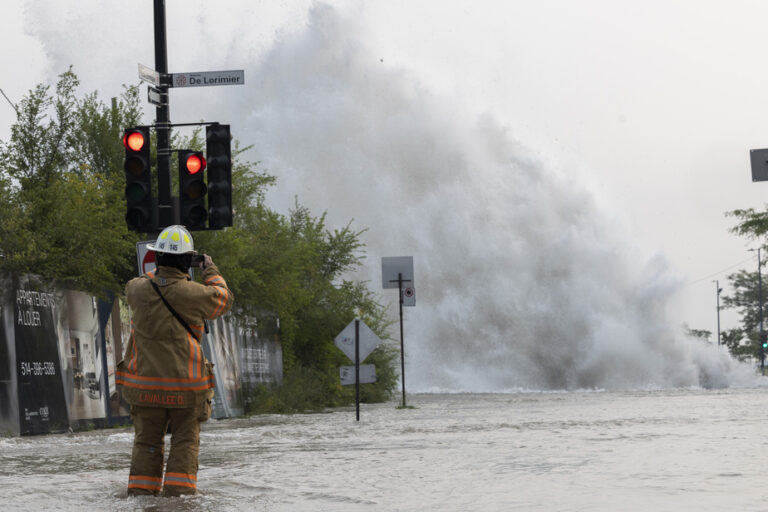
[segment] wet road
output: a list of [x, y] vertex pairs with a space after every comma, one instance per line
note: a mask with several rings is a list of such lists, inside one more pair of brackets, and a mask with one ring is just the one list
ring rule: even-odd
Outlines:
[[353, 408], [318, 414], [286, 416], [267, 416], [207, 422], [202, 433], [198, 496], [183, 498], [125, 497], [132, 437], [132, 429], [113, 429], [72, 434], [0, 439], [0, 496], [5, 510], [144, 510], [167, 511], [230, 510], [299, 511], [415, 510], [631, 511], [728, 510], [755, 511], [768, 509], [765, 479], [768, 431], [768, 391], [759, 389], [730, 389], [717, 391], [687, 390], [619, 393], [598, 392], [435, 395], [411, 395], [409, 403], [417, 408], [399, 411], [394, 404], [363, 405], [360, 424], [355, 423]]

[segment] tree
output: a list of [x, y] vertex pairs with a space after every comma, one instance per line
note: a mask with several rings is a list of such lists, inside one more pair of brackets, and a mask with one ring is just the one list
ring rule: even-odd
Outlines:
[[721, 332], [721, 338], [722, 342], [728, 349], [731, 354], [736, 358], [740, 360], [746, 360], [746, 359], [754, 356], [754, 347], [749, 343], [745, 344], [741, 342], [744, 340], [744, 331], [740, 328], [734, 328]]
[[687, 335], [690, 337], [696, 338], [707, 343], [711, 343], [710, 338], [712, 336], [712, 332], [708, 330], [694, 329], [690, 328], [686, 325], [684, 325], [684, 329]]
[[[724, 342], [735, 357], [742, 359], [749, 357], [762, 358], [764, 354], [760, 337], [760, 322], [761, 318], [760, 301], [761, 290], [763, 299], [767, 299], [765, 282], [760, 290], [759, 284], [761, 280], [757, 272], [741, 270], [728, 276], [731, 287], [734, 291], [732, 295], [723, 296], [723, 309], [735, 308], [740, 313], [742, 328], [726, 331], [723, 335]], [[751, 208], [731, 211], [725, 215], [740, 218], [739, 223], [731, 229], [732, 233], [762, 242], [761, 248], [765, 248], [764, 240], [768, 230], [768, 211], [757, 211]], [[762, 310], [763, 316], [767, 311]]]
[[123, 189], [120, 133], [123, 127], [139, 120], [138, 89], [130, 87], [108, 107], [99, 101], [96, 93], [77, 100], [75, 93], [79, 82], [71, 69], [59, 76], [54, 95], [47, 85], [37, 85], [20, 103], [9, 140], [0, 142], [0, 198], [0, 271], [7, 273], [33, 273], [60, 281], [63, 285], [98, 295], [121, 289], [133, 266], [131, 254], [137, 236], [128, 231], [123, 220]]
[[752, 208], [747, 209], [738, 209], [726, 213], [726, 216], [737, 217], [742, 221], [732, 228], [731, 232], [740, 236], [746, 236], [747, 238], [760, 240], [768, 234], [768, 208], [764, 211], [757, 211]]
[[[748, 356], [760, 358], [762, 354], [762, 348], [760, 338], [760, 321], [761, 317], [759, 299], [758, 273], [741, 270], [727, 276], [734, 294], [722, 296], [722, 308], [727, 309], [736, 309], [740, 315], [742, 327], [732, 334], [731, 342], [726, 344], [734, 356], [741, 358]], [[768, 297], [765, 286], [763, 286], [763, 297]], [[746, 345], [741, 344], [742, 337], [747, 341]], [[736, 340], [736, 333], [742, 335]]]

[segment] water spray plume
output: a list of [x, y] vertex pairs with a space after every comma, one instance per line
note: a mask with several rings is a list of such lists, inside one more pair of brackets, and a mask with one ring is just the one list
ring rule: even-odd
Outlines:
[[[545, 166], [510, 135], [509, 130], [490, 115], [475, 119], [425, 88], [406, 71], [388, 68], [367, 47], [360, 29], [329, 6], [314, 6], [305, 33], [276, 43], [260, 64], [260, 84], [246, 106], [248, 139], [256, 142], [255, 153], [280, 181], [273, 201], [286, 206], [294, 195], [315, 211], [329, 210], [329, 220], [341, 223], [353, 217], [357, 225], [366, 227], [367, 266], [360, 275], [376, 287], [381, 256], [414, 255], [419, 303], [407, 312], [407, 381], [414, 389], [484, 391], [519, 389], [615, 389], [734, 384], [750, 373], [721, 350], [683, 337], [677, 324], [667, 316], [667, 303], [679, 284], [661, 257], [640, 262], [620, 228], [601, 211], [584, 187], [565, 174]], [[396, 301], [382, 292], [383, 299]]]

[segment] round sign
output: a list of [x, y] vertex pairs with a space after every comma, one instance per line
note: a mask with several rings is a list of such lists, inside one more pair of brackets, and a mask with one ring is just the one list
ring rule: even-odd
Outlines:
[[409, 287], [410, 288], [405, 288], [403, 293], [405, 297], [413, 297], [414, 295], [414, 289]]

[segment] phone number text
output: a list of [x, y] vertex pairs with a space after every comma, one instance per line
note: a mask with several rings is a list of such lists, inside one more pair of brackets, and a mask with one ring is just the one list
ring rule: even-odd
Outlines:
[[32, 362], [20, 362], [20, 371], [22, 376], [31, 376], [56, 375], [56, 369], [54, 363], [49, 361], [47, 362], [41, 362], [36, 361]]

